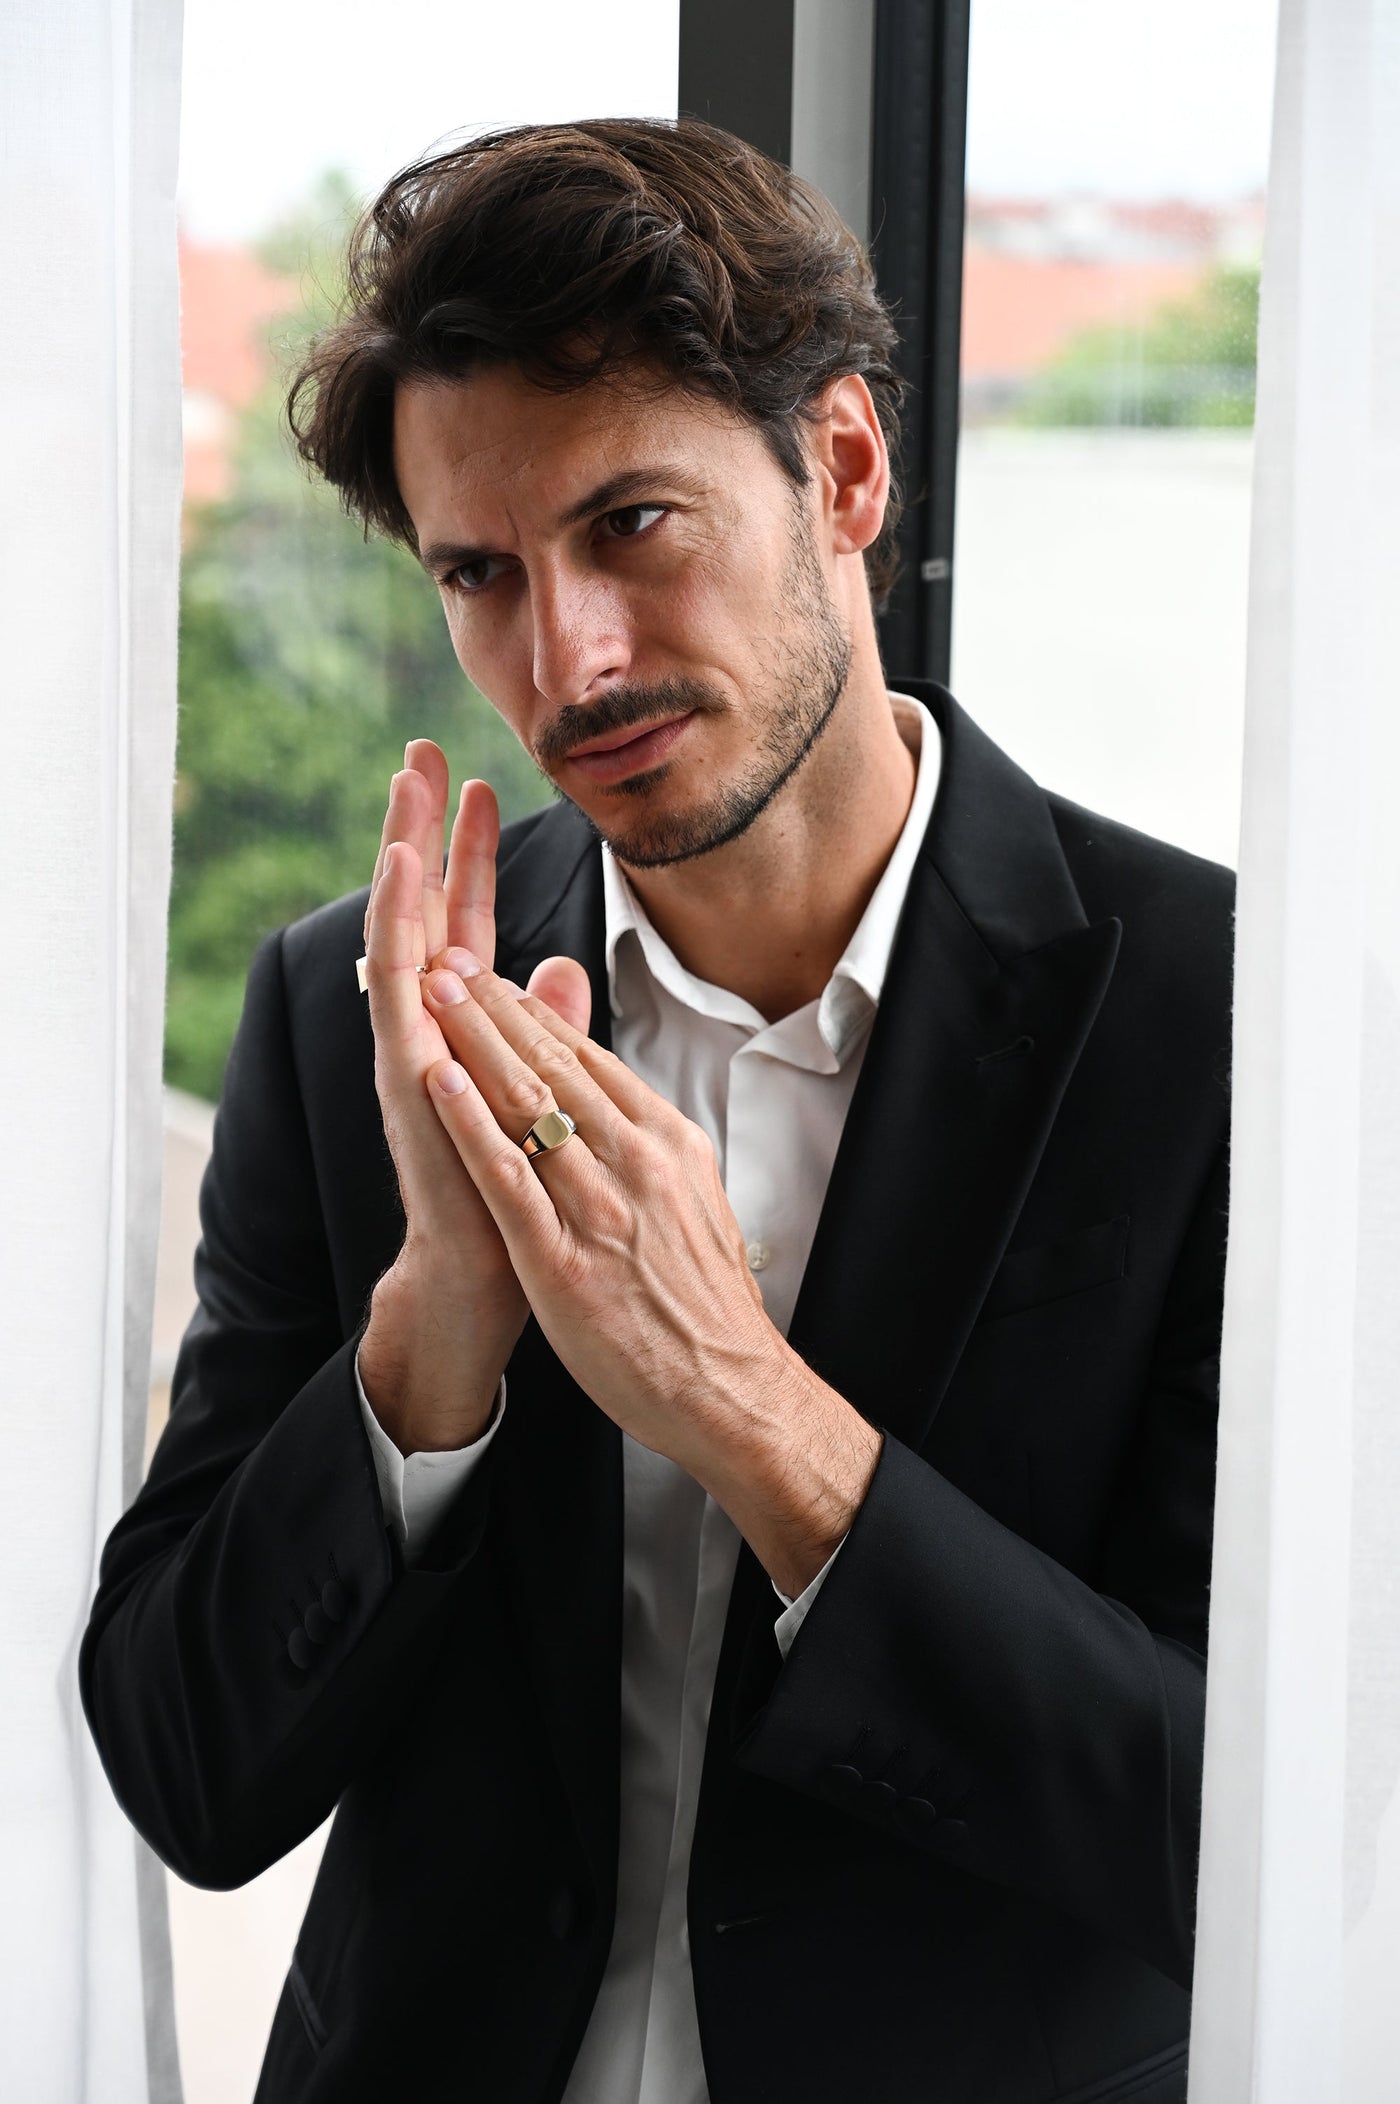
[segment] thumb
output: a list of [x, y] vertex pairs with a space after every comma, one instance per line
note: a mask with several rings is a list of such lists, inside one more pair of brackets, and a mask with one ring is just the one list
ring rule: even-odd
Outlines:
[[571, 957], [556, 956], [543, 960], [530, 975], [527, 992], [545, 1003], [564, 1021], [582, 1033], [587, 1033], [591, 1011], [591, 988], [587, 972], [581, 963]]

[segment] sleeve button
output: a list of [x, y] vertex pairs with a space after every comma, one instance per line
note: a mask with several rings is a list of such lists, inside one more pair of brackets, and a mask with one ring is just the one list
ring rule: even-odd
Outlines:
[[339, 1623], [345, 1619], [348, 1609], [348, 1601], [344, 1587], [338, 1579], [332, 1578], [326, 1582], [321, 1591], [320, 1604], [322, 1610], [331, 1623]]
[[882, 1779], [864, 1782], [861, 1794], [863, 1804], [869, 1810], [877, 1814], [889, 1815], [898, 1803], [898, 1793], [892, 1785]]
[[333, 1625], [321, 1606], [314, 1602], [307, 1610], [303, 1619], [303, 1625], [306, 1635], [314, 1645], [323, 1645], [331, 1635]]
[[838, 1802], [849, 1803], [857, 1797], [863, 1784], [863, 1778], [859, 1770], [849, 1764], [836, 1764], [826, 1769], [823, 1780], [827, 1795]]
[[288, 1655], [295, 1666], [304, 1672], [309, 1668], [312, 1658], [312, 1646], [303, 1628], [296, 1628], [288, 1637], [286, 1647]]
[[900, 1807], [901, 1815], [909, 1825], [921, 1828], [928, 1828], [937, 1822], [938, 1815], [934, 1802], [922, 1797], [915, 1796], [904, 1799]]

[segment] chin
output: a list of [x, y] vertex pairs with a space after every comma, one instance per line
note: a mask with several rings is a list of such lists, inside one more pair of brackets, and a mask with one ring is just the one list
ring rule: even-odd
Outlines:
[[[732, 788], [698, 802], [666, 801], [658, 796], [651, 808], [639, 808], [633, 817], [613, 806], [606, 824], [585, 813], [618, 862], [637, 870], [671, 866], [716, 852], [747, 832], [771, 801], [772, 793], [755, 794], [750, 787]], [[664, 769], [626, 783], [626, 793], [639, 799], [661, 785]]]

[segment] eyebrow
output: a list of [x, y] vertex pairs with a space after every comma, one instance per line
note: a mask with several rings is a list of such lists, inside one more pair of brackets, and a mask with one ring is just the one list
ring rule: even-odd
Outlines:
[[[558, 526], [566, 528], [626, 506], [665, 487], [694, 494], [700, 488], [693, 475], [676, 464], [657, 464], [622, 471], [597, 485], [558, 516]], [[419, 552], [419, 560], [425, 571], [434, 572], [481, 560], [496, 552], [490, 548], [451, 541], [435, 541]]]

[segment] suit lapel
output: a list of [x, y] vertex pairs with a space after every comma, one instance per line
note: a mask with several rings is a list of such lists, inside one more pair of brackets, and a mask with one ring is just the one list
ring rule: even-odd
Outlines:
[[939, 689], [914, 687], [938, 717], [945, 747], [938, 799], [907, 896], [870, 1042], [842, 1137], [789, 1336], [794, 1348], [863, 1414], [915, 1448], [922, 1445], [1018, 1216], [1065, 1090], [1107, 987], [1117, 953], [1119, 922], [1088, 926], [1042, 793]]
[[[1118, 921], [1088, 925], [1041, 790], [974, 726], [942, 688], [900, 681], [934, 712], [943, 740], [939, 793], [902, 913], [871, 1038], [846, 1121], [788, 1337], [794, 1349], [863, 1415], [917, 1450], [924, 1441], [1018, 1217], [1062, 1099], [1111, 977], [1121, 932]], [[781, 1662], [770, 1632], [775, 1601], [767, 1578], [747, 1544], [741, 1550], [718, 1667], [702, 1797], [704, 1820], [717, 1816], [731, 1784], [727, 1734], [764, 1701]]]

